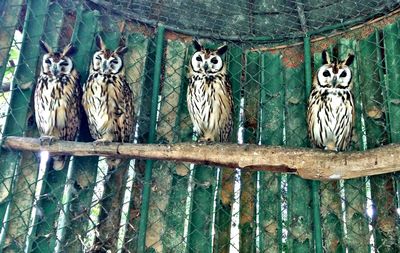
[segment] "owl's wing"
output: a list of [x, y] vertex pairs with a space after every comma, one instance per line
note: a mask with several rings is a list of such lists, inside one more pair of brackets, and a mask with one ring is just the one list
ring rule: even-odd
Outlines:
[[232, 131], [233, 125], [233, 115], [234, 111], [233, 104], [232, 91], [230, 82], [225, 79], [224, 86], [225, 84], [227, 95], [226, 93], [227, 99], [227, 104], [225, 107], [225, 108], [229, 108], [227, 112], [225, 113], [228, 113], [227, 117], [227, 121], [225, 126], [223, 130], [222, 129], [221, 137], [220, 135], [221, 142], [229, 142], [229, 139]]
[[348, 94], [348, 99], [345, 99], [345, 103], [347, 115], [345, 115], [347, 119], [348, 124], [344, 124], [345, 129], [343, 131], [343, 135], [344, 137], [342, 143], [341, 141], [340, 150], [344, 150], [348, 147], [350, 143], [352, 138], [353, 128], [355, 124], [355, 118], [356, 116], [354, 102], [354, 97], [353, 95], [350, 91]]
[[43, 117], [42, 109], [45, 104], [47, 100], [44, 98], [43, 89], [44, 86], [47, 81], [47, 79], [40, 76], [37, 81], [35, 91], [34, 98], [35, 118], [36, 124], [40, 134], [43, 135], [45, 130], [44, 131], [44, 126], [49, 123], [49, 118], [47, 117]]
[[307, 115], [308, 130], [308, 134], [312, 144], [316, 147], [320, 147], [316, 139], [316, 132], [319, 131], [319, 127], [315, 130], [316, 126], [317, 122], [316, 122], [318, 115], [319, 110], [323, 105], [322, 106], [323, 101], [321, 99], [320, 95], [317, 91], [313, 89], [310, 94], [308, 102]]
[[70, 141], [75, 140], [77, 134], [79, 129], [81, 116], [81, 107], [82, 91], [81, 89], [79, 80], [80, 80], [79, 76], [75, 71], [73, 79], [72, 77], [70, 82], [74, 82], [74, 88], [72, 94], [69, 94], [69, 108], [67, 108], [67, 122], [65, 131], [66, 131], [65, 135], [65, 139]]
[[134, 108], [133, 97], [133, 93], [130, 87], [125, 78], [123, 80], [122, 78], [123, 86], [122, 93], [123, 103], [125, 106], [124, 118], [122, 127], [120, 126], [122, 130], [121, 137], [122, 141], [125, 142], [130, 142], [134, 127]]
[[96, 97], [93, 91], [92, 86], [95, 85], [94, 80], [94, 75], [90, 73], [87, 80], [83, 86], [82, 103], [82, 107], [84, 111], [86, 118], [87, 118], [88, 126], [91, 136], [95, 139], [100, 139], [101, 137], [100, 133], [97, 131], [95, 118], [93, 114], [94, 110], [94, 100], [97, 99], [101, 99]]

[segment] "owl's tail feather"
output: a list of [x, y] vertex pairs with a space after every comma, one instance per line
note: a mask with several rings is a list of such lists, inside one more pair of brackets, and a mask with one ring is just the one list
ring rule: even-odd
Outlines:
[[56, 156], [52, 157], [53, 159], [53, 169], [58, 171], [63, 169], [65, 164], [66, 157], [64, 156]]
[[112, 158], [108, 158], [107, 157], [106, 162], [110, 169], [114, 169], [118, 167], [122, 160], [120, 159]]

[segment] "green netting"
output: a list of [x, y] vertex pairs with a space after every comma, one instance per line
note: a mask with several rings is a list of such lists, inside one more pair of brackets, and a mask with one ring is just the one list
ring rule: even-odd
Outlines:
[[[95, 38], [99, 33], [109, 47], [115, 48], [123, 36], [129, 49], [124, 59], [126, 77], [134, 95], [136, 124], [133, 142], [169, 144], [194, 141], [193, 130], [186, 104], [188, 62], [193, 52], [192, 41], [194, 37], [212, 48], [227, 42], [229, 49], [225, 56], [234, 100], [234, 125], [231, 142], [272, 146], [311, 147], [307, 132], [306, 111], [312, 73], [322, 65], [321, 51], [337, 51], [341, 58], [352, 52], [356, 60], [352, 66], [356, 107], [356, 123], [350, 150], [365, 150], [400, 141], [400, 21], [398, 1], [301, 1], [261, 0], [235, 1], [217, 0], [193, 1], [171, 0], [158, 1], [46, 0], [2, 0], [0, 4], [0, 136], [1, 143], [9, 136], [39, 137], [34, 118], [33, 93], [43, 54], [39, 47], [40, 38], [57, 50], [71, 42], [79, 49], [72, 59], [81, 77], [81, 86], [86, 79], [92, 55], [96, 50]], [[108, 169], [104, 157], [72, 157], [69, 165], [60, 171], [53, 170], [46, 160], [47, 154], [12, 150], [3, 146], [0, 152], [0, 252], [400, 252], [399, 232], [399, 174], [394, 173], [348, 180], [322, 181], [305, 180], [293, 174], [223, 168], [179, 162], [129, 160], [114, 170]], [[83, 119], [77, 142], [92, 142], [87, 126]]]

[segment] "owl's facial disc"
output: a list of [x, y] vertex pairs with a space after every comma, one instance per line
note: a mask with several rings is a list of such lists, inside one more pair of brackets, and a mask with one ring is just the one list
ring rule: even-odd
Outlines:
[[193, 70], [196, 72], [202, 73], [208, 75], [212, 75], [218, 72], [222, 69], [223, 65], [222, 58], [218, 55], [213, 53], [209, 53], [201, 51], [197, 51], [193, 56], [191, 62]]
[[350, 86], [352, 75], [349, 67], [345, 65], [340, 67], [339, 69], [338, 67], [331, 64], [325, 64], [319, 69], [318, 74], [318, 80], [319, 84], [321, 87], [332, 88], [347, 88]]
[[122, 69], [123, 65], [122, 58], [115, 54], [108, 51], [99, 51], [94, 54], [93, 59], [93, 68], [95, 71], [99, 71], [100, 73], [106, 75], [119, 73], [118, 72]]
[[60, 54], [56, 53], [52, 54], [48, 54], [44, 55], [42, 64], [43, 70], [43, 72], [54, 77], [59, 77], [63, 75], [67, 75], [70, 74], [73, 68], [73, 64], [71, 58], [64, 56], [60, 58]]

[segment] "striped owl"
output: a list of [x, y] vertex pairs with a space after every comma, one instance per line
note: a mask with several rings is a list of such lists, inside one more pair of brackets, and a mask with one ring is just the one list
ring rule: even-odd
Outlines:
[[232, 129], [232, 118], [233, 106], [231, 88], [227, 75], [226, 65], [222, 58], [223, 54], [227, 51], [227, 45], [224, 45], [215, 50], [205, 49], [197, 40], [193, 40], [193, 44], [196, 51], [191, 58], [189, 68], [189, 84], [187, 92], [187, 103], [190, 116], [194, 126], [194, 131], [197, 136], [199, 141], [210, 141], [225, 142], [229, 141], [229, 136]]
[[352, 72], [349, 67], [352, 63], [355, 55], [349, 54], [347, 58], [343, 61], [336, 60], [332, 63], [327, 52], [323, 51], [322, 56], [323, 64], [318, 70], [313, 80], [313, 86], [309, 97], [307, 118], [308, 120], [308, 129], [309, 135], [314, 146], [328, 150], [341, 151], [346, 150], [351, 140], [352, 131], [355, 120], [355, 113], [354, 100], [352, 92]]
[[[105, 144], [111, 142], [129, 142], [133, 131], [134, 119], [133, 94], [125, 78], [123, 59], [123, 55], [127, 52], [127, 47], [121, 44], [113, 51], [107, 49], [101, 37], [97, 35], [96, 44], [100, 50], [93, 54], [89, 77], [83, 87], [83, 96], [82, 103], [88, 119], [89, 131], [97, 144]], [[119, 159], [115, 159], [107, 158], [108, 165], [113, 168], [117, 166], [122, 161]]]
[[[40, 75], [38, 78], [34, 96], [35, 112], [35, 119], [40, 135], [41, 144], [45, 143], [49, 144], [54, 140], [61, 140], [74, 141], [77, 134], [80, 122], [80, 112], [81, 90], [79, 82], [79, 75], [75, 69], [72, 61], [70, 57], [75, 52], [75, 48], [70, 44], [65, 47], [62, 52], [54, 52], [44, 41], [40, 41], [40, 46], [47, 53], [43, 56]], [[53, 159], [53, 169], [58, 170], [64, 168], [65, 156], [54, 156]]]

